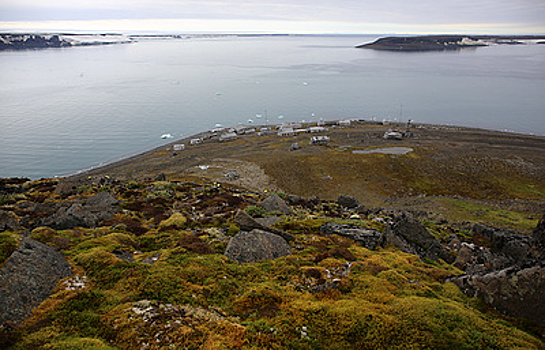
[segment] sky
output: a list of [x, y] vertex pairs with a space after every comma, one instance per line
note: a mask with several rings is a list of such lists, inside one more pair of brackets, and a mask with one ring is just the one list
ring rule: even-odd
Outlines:
[[545, 34], [545, 0], [46, 0], [0, 0], [0, 31], [60, 31], [83, 32], [156, 33], [239, 33], [369, 34]]

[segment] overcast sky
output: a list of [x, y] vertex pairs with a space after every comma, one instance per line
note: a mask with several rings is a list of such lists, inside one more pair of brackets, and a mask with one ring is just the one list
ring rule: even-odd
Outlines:
[[0, 30], [55, 30], [144, 32], [217, 32], [338, 33], [466, 33], [515, 34], [545, 34], [545, 0], [235, 0], [228, 1], [214, 0], [0, 0]]

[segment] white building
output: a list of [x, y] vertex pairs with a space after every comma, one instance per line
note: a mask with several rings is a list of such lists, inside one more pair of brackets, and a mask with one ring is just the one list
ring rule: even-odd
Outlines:
[[278, 131], [278, 136], [282, 137], [293, 136], [295, 135], [293, 128], [283, 128]]
[[233, 140], [238, 138], [237, 134], [233, 132], [228, 132], [221, 135], [220, 136], [219, 141], [226, 141]]
[[311, 127], [308, 129], [310, 133], [319, 133], [326, 132], [329, 130], [326, 128], [321, 126], [317, 126], [315, 127]]
[[315, 136], [311, 137], [310, 142], [310, 144], [315, 145], [326, 145], [330, 142], [330, 138], [327, 136], [322, 135], [318, 136]]

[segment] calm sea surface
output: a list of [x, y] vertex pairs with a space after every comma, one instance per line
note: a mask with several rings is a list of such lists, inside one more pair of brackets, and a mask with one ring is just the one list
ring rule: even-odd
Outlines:
[[263, 37], [141, 41], [134, 44], [11, 52], [0, 52], [0, 177], [23, 176], [34, 178], [64, 175], [170, 142], [160, 137], [167, 132], [177, 138], [213, 128], [215, 124], [234, 125], [248, 122], [265, 123], [265, 115], [270, 122], [349, 118], [413, 120], [417, 122], [452, 124], [545, 135], [545, 45], [497, 46], [455, 52], [397, 53], [358, 49], [352, 47], [376, 37]]

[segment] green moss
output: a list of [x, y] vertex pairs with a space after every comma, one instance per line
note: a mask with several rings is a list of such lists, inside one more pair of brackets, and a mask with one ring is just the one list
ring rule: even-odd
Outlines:
[[[43, 228], [32, 230], [31, 237], [56, 246], [68, 240], [62, 251], [73, 265], [78, 276], [88, 276], [86, 289], [73, 291], [60, 289], [39, 307], [28, 326], [10, 337], [13, 349], [110, 349], [114, 344], [122, 349], [141, 348], [145, 342], [152, 348], [269, 349], [541, 349], [544, 343], [482, 306], [480, 300], [467, 297], [453, 284], [444, 282], [446, 276], [462, 273], [454, 267], [443, 262], [424, 263], [417, 256], [404, 253], [390, 246], [372, 251], [351, 240], [334, 235], [321, 235], [319, 229], [326, 222], [348, 223], [382, 230], [384, 225], [364, 218], [351, 220], [335, 203], [322, 202], [311, 208], [300, 207], [275, 226], [296, 235], [291, 255], [274, 260], [240, 264], [222, 255], [227, 239], [212, 220], [198, 223], [199, 228], [189, 227], [186, 216], [177, 213], [166, 219], [172, 208], [186, 212], [189, 206], [196, 206], [195, 211], [209, 210], [226, 201], [232, 201], [232, 207], [220, 213], [222, 229], [227, 228], [227, 236], [235, 235], [239, 229], [232, 219], [238, 209], [257, 202], [257, 197], [245, 202], [241, 193], [232, 194], [222, 188], [196, 184], [184, 186], [171, 183], [137, 183], [113, 185], [112, 191], [118, 190], [131, 198], [130, 213], [120, 214], [102, 228], [59, 231]], [[497, 214], [507, 215], [510, 223], [523, 221], [522, 217], [468, 200], [445, 200], [464, 221], [472, 211], [484, 211], [489, 221]], [[452, 233], [469, 236], [469, 232], [458, 231], [452, 226], [428, 220], [422, 223], [440, 240]], [[10, 251], [17, 242], [17, 234], [2, 232], [0, 236], [2, 251]], [[148, 303], [160, 310], [144, 315], [134, 311], [134, 302]], [[161, 191], [178, 198], [175, 202], [159, 199], [146, 202], [144, 196]], [[127, 262], [116, 257], [110, 252], [120, 248], [133, 253], [137, 262]], [[390, 157], [370, 157], [364, 161], [366, 168], [380, 161], [390, 162]], [[322, 171], [337, 171], [328, 166], [313, 165], [309, 171], [316, 175]], [[152, 265], [140, 262], [151, 256], [161, 256]], [[134, 226], [153, 227], [142, 232], [130, 230], [129, 223]], [[143, 214], [156, 205], [161, 206], [161, 212]], [[126, 224], [127, 230], [109, 227], [120, 223]], [[346, 160], [354, 156], [346, 152], [337, 152]], [[536, 225], [529, 219], [525, 219], [528, 228]], [[152, 225], [162, 221], [161, 231]], [[128, 188], [145, 190], [128, 192]]]
[[183, 214], [179, 213], [173, 213], [169, 218], [165, 220], [160, 222], [159, 226], [159, 230], [164, 229], [171, 227], [174, 227], [178, 229], [184, 228], [185, 227], [187, 223], [187, 219]]
[[529, 218], [527, 213], [520, 212], [512, 210], [506, 210], [491, 206], [480, 204], [474, 201], [449, 198], [443, 198], [442, 203], [448, 207], [451, 216], [460, 220], [479, 222], [487, 225], [523, 231], [529, 233], [537, 226], [538, 218]]
[[49, 227], [38, 227], [31, 231], [30, 236], [33, 239], [46, 244], [50, 242], [57, 234], [57, 232], [53, 229]]
[[2, 267], [6, 261], [16, 249], [19, 243], [19, 235], [7, 231], [5, 232], [0, 232], [0, 267]]
[[248, 206], [245, 210], [247, 214], [253, 217], [263, 217], [267, 215], [267, 211], [264, 209], [260, 207], [256, 206]]

